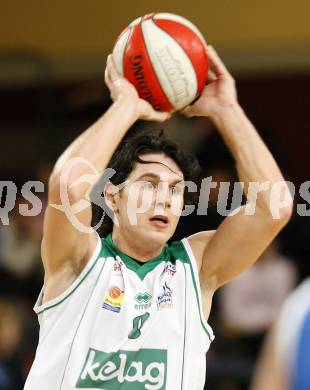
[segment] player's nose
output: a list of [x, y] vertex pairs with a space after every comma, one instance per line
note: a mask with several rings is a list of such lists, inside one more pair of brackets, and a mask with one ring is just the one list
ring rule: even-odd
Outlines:
[[171, 207], [171, 201], [172, 203], [170, 191], [169, 192], [168, 184], [167, 186], [163, 186], [158, 188], [157, 193], [155, 199], [155, 206], [158, 208], [162, 208], [163, 210]]

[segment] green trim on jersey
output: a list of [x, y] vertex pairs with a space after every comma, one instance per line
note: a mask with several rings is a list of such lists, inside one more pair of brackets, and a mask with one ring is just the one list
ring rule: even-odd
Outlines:
[[[178, 256], [177, 258], [190, 265], [191, 274], [195, 292], [199, 313], [201, 324], [207, 335], [211, 343], [213, 339], [204, 323], [202, 315], [202, 311], [199, 299], [199, 297], [197, 285], [193, 268], [193, 266], [186, 249], [182, 241], [177, 241], [179, 242], [175, 242], [171, 245], [171, 249], [173, 248], [174, 252], [176, 252]], [[185, 260], [183, 259], [185, 256]]]
[[96, 259], [91, 267], [83, 277], [73, 289], [59, 301], [53, 304], [50, 305], [49, 306], [47, 301], [47, 306], [46, 306], [41, 310], [37, 312], [37, 315], [39, 315], [48, 310], [56, 306], [57, 306], [67, 299], [70, 295], [71, 296], [74, 292], [80, 285], [88, 275], [95, 265], [96, 264], [99, 257], [96, 258], [98, 259]]
[[[184, 329], [183, 344], [183, 348], [182, 367], [182, 371], [181, 386], [181, 390], [183, 390], [184, 371], [185, 352], [186, 338], [186, 328], [187, 324], [186, 321], [187, 303], [187, 297], [186, 288], [187, 284], [185, 283], [185, 301], [184, 320]], [[185, 278], [186, 280], [186, 268], [184, 263], [181, 265], [183, 265]]]
[[[105, 261], [109, 254], [103, 246], [101, 246], [100, 250], [96, 258], [94, 259], [93, 263], [87, 271], [74, 287], [75, 288], [70, 289], [72, 285], [68, 288], [69, 292], [67, 294], [65, 290], [65, 292], [59, 296], [64, 295], [63, 298], [58, 301], [54, 303], [53, 302], [58, 299], [57, 298], [53, 299], [49, 305], [49, 301], [48, 303], [41, 305], [44, 307], [43, 308], [35, 313], [39, 316], [44, 312], [57, 306], [63, 302], [69, 297], [70, 297], [86, 278], [92, 270], [97, 263], [98, 259], [102, 259]], [[79, 278], [79, 277], [73, 282], [73, 285]]]
[[195, 290], [197, 302], [199, 308], [199, 312], [201, 324], [203, 328], [207, 334], [210, 341], [211, 343], [213, 340], [213, 339], [210, 334], [203, 321], [202, 316], [200, 304], [198, 296], [198, 291], [194, 275], [194, 272], [191, 264], [190, 263], [191, 274]]
[[131, 270], [137, 274], [141, 280], [159, 264], [163, 261], [167, 262], [168, 261], [174, 262], [177, 260], [181, 261], [184, 264], [189, 264], [196, 297], [201, 324], [211, 343], [213, 339], [204, 323], [202, 313], [199, 297], [197, 285], [193, 268], [193, 266], [188, 253], [182, 241], [176, 241], [171, 244], [170, 247], [166, 244], [162, 251], [160, 255], [148, 261], [142, 265], [138, 264], [133, 258], [120, 251], [115, 244], [112, 239], [112, 235], [110, 233], [103, 241], [107, 247], [110, 252], [115, 256], [119, 256], [124, 262], [127, 268]]
[[169, 249], [171, 252], [174, 261], [179, 260], [183, 263], [187, 264], [191, 264], [191, 262], [186, 250], [184, 246], [181, 241], [176, 241], [172, 243]]
[[106, 258], [119, 256], [125, 264], [127, 268], [131, 270], [137, 274], [141, 280], [159, 264], [162, 262], [166, 262], [170, 261], [174, 263], [178, 260], [185, 264], [189, 264], [197, 302], [201, 324], [208, 336], [211, 343], [213, 339], [205, 325], [203, 320], [196, 281], [192, 263], [191, 262], [189, 255], [182, 241], [173, 242], [170, 247], [166, 244], [159, 256], [147, 261], [145, 264], [141, 265], [137, 263], [134, 259], [119, 250], [113, 242], [111, 233], [106, 237], [101, 239], [101, 247], [96, 259], [94, 259], [93, 263], [84, 275], [72, 289], [68, 288], [68, 293], [64, 292], [64, 295], [58, 302], [56, 298], [49, 303], [43, 304], [42, 309], [36, 312], [38, 316], [44, 312], [57, 306], [63, 302], [74, 293], [74, 292], [81, 284], [89, 274], [96, 264], [98, 259], [102, 259], [106, 262]]
[[125, 264], [127, 268], [136, 273], [142, 281], [149, 272], [153, 271], [156, 266], [162, 262], [168, 262], [171, 258], [169, 248], [167, 243], [160, 254], [156, 257], [146, 262], [142, 266], [138, 263], [131, 257], [119, 250], [115, 244], [112, 239], [112, 235], [110, 234], [102, 241], [107, 247], [110, 253], [110, 255], [119, 256]]

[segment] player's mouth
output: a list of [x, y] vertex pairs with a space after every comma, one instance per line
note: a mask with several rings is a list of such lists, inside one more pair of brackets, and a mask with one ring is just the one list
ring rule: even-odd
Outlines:
[[160, 215], [155, 215], [149, 219], [151, 223], [154, 227], [163, 228], [167, 227], [169, 224], [169, 220], [166, 216]]

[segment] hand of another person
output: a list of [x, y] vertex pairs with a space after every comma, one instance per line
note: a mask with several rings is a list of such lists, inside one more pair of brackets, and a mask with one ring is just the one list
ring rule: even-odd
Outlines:
[[212, 46], [207, 46], [206, 51], [207, 55], [210, 60], [211, 64], [207, 83], [197, 101], [193, 104], [188, 106], [182, 110], [182, 114], [189, 117], [196, 116], [209, 116], [218, 115], [221, 111], [238, 104], [237, 98], [237, 94], [235, 85], [235, 81], [218, 55]]
[[117, 69], [113, 60], [112, 55], [108, 55], [107, 64], [105, 72], [105, 81], [110, 91], [112, 100], [115, 102], [119, 99], [127, 99], [135, 102], [135, 109], [136, 109], [140, 119], [151, 121], [163, 122], [171, 117], [171, 113], [165, 112], [161, 112], [154, 110], [150, 103], [145, 100], [140, 98], [135, 87], [124, 77], [118, 73]]

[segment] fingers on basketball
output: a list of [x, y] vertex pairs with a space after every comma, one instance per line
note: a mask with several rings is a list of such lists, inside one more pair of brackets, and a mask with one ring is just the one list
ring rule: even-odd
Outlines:
[[149, 102], [145, 101], [145, 105], [146, 104], [148, 108], [147, 111], [146, 118], [140, 118], [150, 120], [157, 122], [163, 122], [171, 118], [172, 114], [173, 113], [167, 112], [163, 112], [155, 110]]
[[208, 73], [207, 84], [213, 81], [216, 81], [217, 79], [217, 77], [214, 71], [210, 69], [209, 69]]
[[195, 115], [195, 108], [194, 110], [193, 106], [190, 105], [188, 106], [181, 111], [181, 114], [185, 116], [190, 118], [191, 117]]
[[232, 77], [230, 73], [226, 67], [216, 51], [211, 45], [207, 46], [206, 51], [211, 63], [211, 72], [218, 78], [222, 78], [223, 76], [228, 78], [232, 78]]
[[113, 59], [112, 55], [110, 54], [107, 59], [107, 67], [110, 78], [111, 81], [113, 82], [117, 80], [121, 77], [116, 68], [116, 66]]
[[109, 73], [108, 68], [107, 66], [105, 70], [105, 74], [104, 76], [105, 82], [109, 89], [111, 89], [112, 84]]
[[161, 112], [153, 110], [152, 117], [153, 117], [152, 119], [157, 122], [163, 122], [171, 118], [171, 113], [167, 112]]

